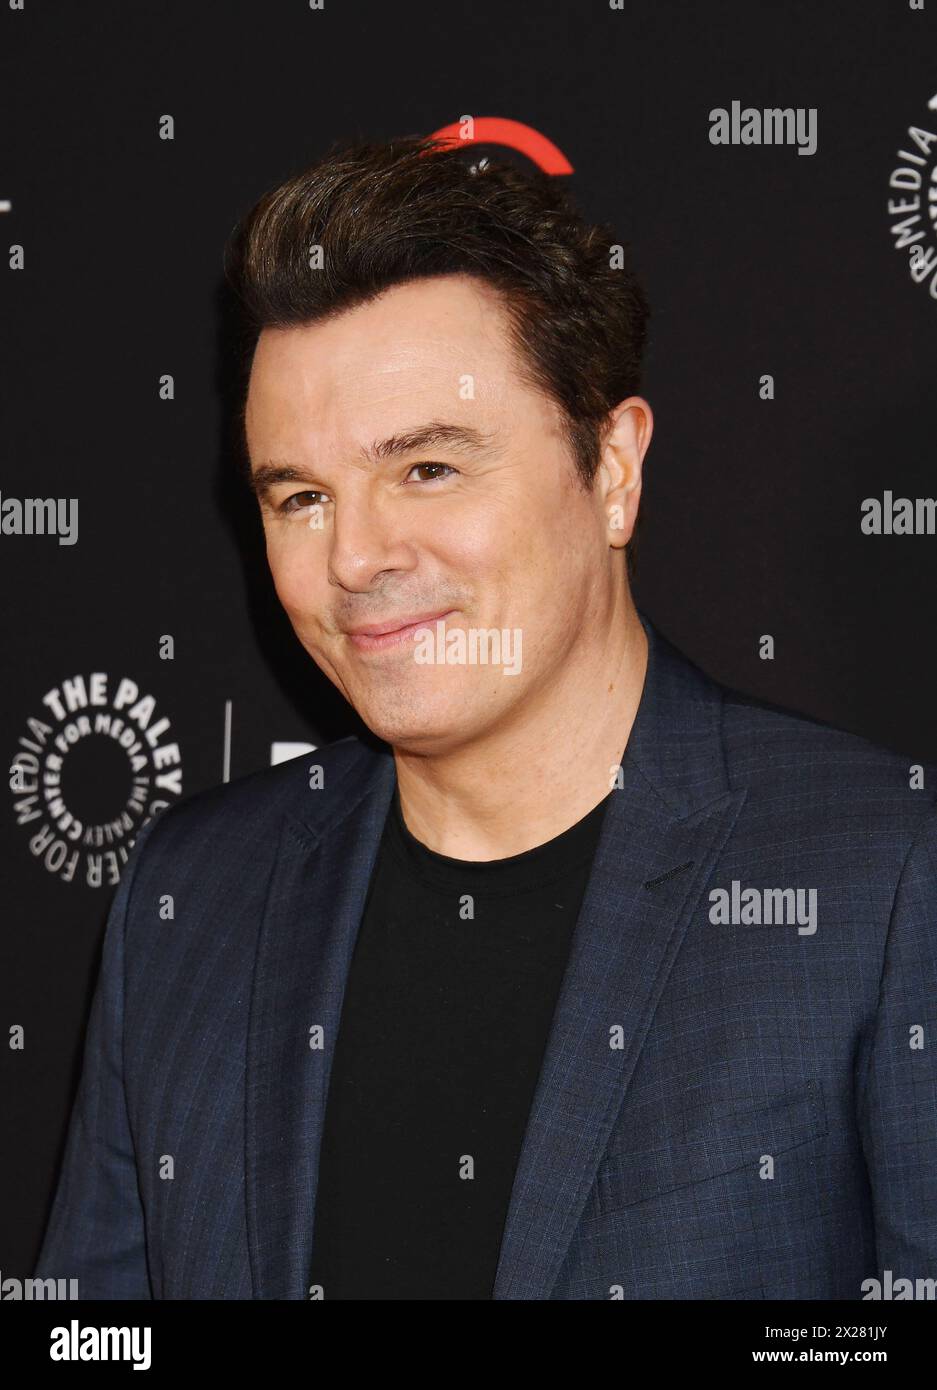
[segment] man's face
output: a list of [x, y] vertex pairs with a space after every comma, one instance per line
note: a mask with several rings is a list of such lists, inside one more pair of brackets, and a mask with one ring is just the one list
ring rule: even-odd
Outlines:
[[[246, 412], [247, 440], [255, 485], [265, 484], [260, 494], [268, 558], [277, 593], [303, 646], [377, 736], [403, 751], [447, 753], [517, 719], [558, 682], [576, 681], [575, 648], [585, 625], [602, 615], [610, 581], [623, 582], [612, 565], [603, 497], [582, 491], [554, 403], [522, 381], [508, 337], [506, 314], [496, 291], [473, 277], [455, 275], [409, 282], [324, 324], [262, 331], [254, 355]], [[465, 632], [465, 660], [418, 661], [415, 634], [375, 641], [351, 634], [355, 627], [425, 618], [436, 653], [437, 613], [442, 618], [443, 653], [457, 628]], [[481, 643], [490, 660], [471, 660], [471, 630], [508, 634], [499, 664], [491, 664], [494, 647]], [[433, 423], [468, 432], [412, 448], [407, 438]], [[264, 467], [292, 467], [294, 478], [266, 483]]]

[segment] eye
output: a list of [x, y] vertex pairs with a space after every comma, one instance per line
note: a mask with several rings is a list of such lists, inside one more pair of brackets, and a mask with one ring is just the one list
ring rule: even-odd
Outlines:
[[306, 506], [316, 505], [316, 502], [306, 502], [300, 505], [298, 499], [321, 499], [326, 495], [317, 491], [309, 490], [292, 495], [279, 504], [277, 510], [283, 513], [289, 514], [299, 510], [303, 510]]
[[[413, 465], [410, 471], [411, 472], [415, 469], [446, 469], [449, 473], [453, 474], [457, 471], [449, 465], [442, 463], [429, 462], [427, 463], [420, 463]], [[429, 478], [421, 480], [427, 482], [431, 482], [443, 479], [440, 478]]]

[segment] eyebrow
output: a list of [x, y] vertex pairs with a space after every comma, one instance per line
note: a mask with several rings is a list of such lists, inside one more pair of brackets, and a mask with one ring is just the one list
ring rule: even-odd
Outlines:
[[[360, 454], [366, 462], [376, 464], [387, 459], [397, 458], [443, 444], [449, 452], [462, 453], [478, 452], [492, 445], [495, 435], [484, 433], [470, 426], [454, 424], [436, 420], [424, 425], [392, 435], [363, 449]], [[277, 483], [310, 481], [308, 475], [302, 468], [295, 465], [268, 462], [253, 470], [248, 479], [249, 490], [259, 499], [263, 499]]]

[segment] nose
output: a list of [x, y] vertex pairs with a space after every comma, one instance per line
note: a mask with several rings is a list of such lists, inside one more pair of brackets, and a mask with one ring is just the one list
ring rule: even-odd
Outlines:
[[334, 503], [329, 552], [329, 583], [354, 592], [367, 592], [385, 575], [396, 571], [409, 572], [415, 567], [415, 556], [412, 544], [401, 534], [402, 515], [395, 519], [393, 507], [365, 488]]

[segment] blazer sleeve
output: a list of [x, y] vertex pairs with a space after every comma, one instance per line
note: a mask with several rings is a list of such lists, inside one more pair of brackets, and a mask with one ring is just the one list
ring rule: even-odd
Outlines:
[[70, 1120], [62, 1167], [36, 1270], [37, 1278], [76, 1278], [79, 1300], [114, 1299], [140, 1300], [152, 1298], [146, 1260], [144, 1221], [124, 1091], [123, 1064], [124, 941], [128, 907], [141, 854], [157, 818], [149, 822], [138, 835], [115, 895], [105, 930], [101, 968], [95, 989], [84, 1048], [82, 1073]]
[[872, 1189], [878, 1271], [867, 1272], [881, 1280], [889, 1269], [893, 1281], [937, 1278], [937, 811], [931, 810], [916, 835], [899, 878], [887, 938], [881, 983], [865, 1085], [858, 1112], [861, 1137]]

